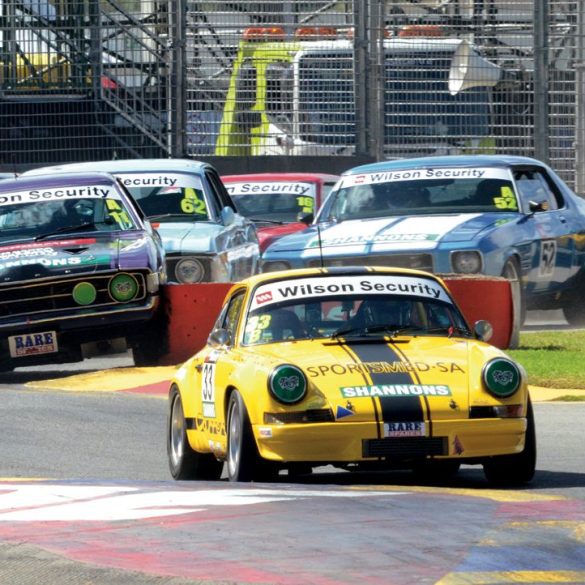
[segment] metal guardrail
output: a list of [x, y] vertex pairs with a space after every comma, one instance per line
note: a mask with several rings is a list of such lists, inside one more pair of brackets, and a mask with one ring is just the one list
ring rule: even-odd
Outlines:
[[126, 0], [0, 0], [0, 169], [67, 161], [146, 156], [235, 157], [273, 157], [367, 156], [375, 159], [443, 153], [503, 152], [534, 156], [550, 163], [579, 192], [585, 193], [585, 121], [584, 110], [585, 5], [576, 0], [389, 0], [241, 2]]

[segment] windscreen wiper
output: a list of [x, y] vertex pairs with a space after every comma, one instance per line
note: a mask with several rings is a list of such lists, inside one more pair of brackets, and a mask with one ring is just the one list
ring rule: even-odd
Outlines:
[[161, 214], [151, 215], [146, 216], [149, 221], [155, 220], [172, 217], [175, 217], [183, 219], [192, 219], [193, 216], [191, 215], [180, 213], [165, 213]]
[[384, 333], [391, 337], [395, 337], [406, 332], [416, 332], [416, 333], [427, 330], [423, 327], [410, 325], [408, 326], [386, 325], [379, 324], [381, 325], [377, 325], [354, 327], [343, 327], [331, 334], [330, 339], [337, 339], [341, 337], [367, 336], [376, 333]]
[[72, 233], [80, 231], [90, 230], [96, 228], [96, 224], [93, 222], [90, 222], [75, 226], [64, 226], [47, 233], [41, 234], [35, 237], [33, 241], [39, 241], [48, 237], [64, 233]]

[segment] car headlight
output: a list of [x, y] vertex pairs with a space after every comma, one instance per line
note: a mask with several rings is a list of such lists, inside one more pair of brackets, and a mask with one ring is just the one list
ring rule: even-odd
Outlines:
[[95, 287], [92, 283], [86, 282], [78, 282], [73, 289], [72, 295], [75, 302], [80, 305], [89, 305], [93, 303], [97, 297], [97, 291]]
[[307, 389], [307, 382], [304, 372], [295, 366], [288, 364], [284, 364], [275, 368], [270, 375], [268, 382], [268, 388], [273, 397], [280, 402], [286, 404], [293, 404], [299, 402], [305, 396]]
[[468, 274], [480, 273], [482, 269], [482, 258], [480, 253], [476, 251], [460, 251], [458, 252], [453, 252], [451, 258], [451, 262], [454, 272]]
[[285, 270], [290, 270], [290, 263], [283, 261], [267, 261], [262, 263], [262, 272], [271, 272]]
[[203, 265], [199, 260], [192, 258], [181, 259], [176, 265], [175, 270], [175, 276], [178, 282], [181, 283], [191, 284], [200, 282], [203, 280], [205, 272]]
[[111, 278], [108, 288], [109, 293], [112, 299], [119, 302], [128, 302], [134, 299], [138, 295], [139, 287], [137, 280], [132, 275], [124, 273], [120, 273]]
[[497, 398], [507, 398], [516, 392], [520, 386], [521, 380], [521, 374], [517, 365], [509, 359], [501, 358], [496, 358], [486, 363], [483, 368], [482, 374], [483, 380], [488, 391]]

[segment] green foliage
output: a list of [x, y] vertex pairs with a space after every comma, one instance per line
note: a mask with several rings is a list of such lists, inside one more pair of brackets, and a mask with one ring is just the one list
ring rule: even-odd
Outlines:
[[506, 351], [509, 355], [524, 367], [527, 372], [530, 385], [555, 388], [585, 389], [585, 331], [552, 331], [522, 332], [520, 338], [520, 345], [518, 349]]

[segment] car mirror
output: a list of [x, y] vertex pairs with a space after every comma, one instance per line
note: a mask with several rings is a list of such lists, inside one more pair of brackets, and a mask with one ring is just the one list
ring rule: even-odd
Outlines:
[[235, 213], [234, 211], [231, 207], [227, 206], [221, 210], [221, 220], [223, 225], [228, 226], [232, 224], [235, 220]]
[[476, 338], [482, 341], [486, 342], [490, 340], [493, 334], [493, 328], [490, 322], [484, 320], [480, 320], [474, 323], [474, 333]]
[[532, 200], [530, 201], [529, 202], [529, 210], [531, 213], [538, 212], [546, 211], [549, 209], [548, 202], [544, 201], [540, 202], [537, 202]]
[[297, 220], [302, 223], [308, 226], [309, 225], [313, 222], [314, 218], [314, 217], [313, 213], [306, 213], [300, 212], [297, 217]]
[[214, 348], [218, 348], [226, 346], [230, 344], [231, 338], [229, 331], [225, 329], [221, 328], [217, 328], [212, 331], [208, 338], [208, 345]]

